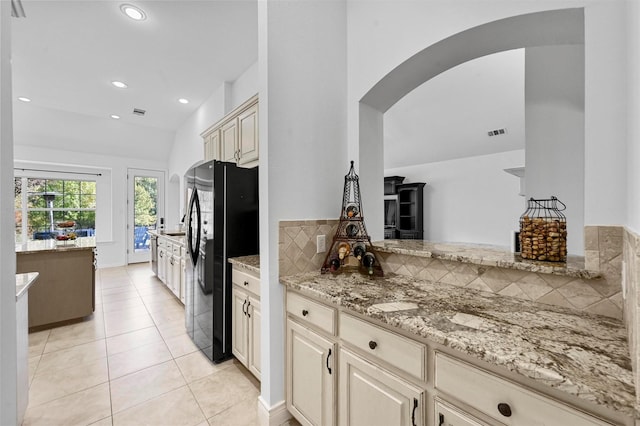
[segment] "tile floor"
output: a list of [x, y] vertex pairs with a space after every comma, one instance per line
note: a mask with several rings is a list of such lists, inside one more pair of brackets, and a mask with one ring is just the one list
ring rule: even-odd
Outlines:
[[99, 269], [96, 274], [96, 309], [92, 317], [80, 323], [29, 334], [30, 400], [23, 425], [69, 426], [74, 425], [116, 426], [127, 425], [242, 426], [257, 425], [257, 398], [259, 394], [259, 383], [243, 366], [232, 360], [214, 366], [201, 354], [185, 333], [183, 306], [152, 273], [147, 263], [116, 268]]

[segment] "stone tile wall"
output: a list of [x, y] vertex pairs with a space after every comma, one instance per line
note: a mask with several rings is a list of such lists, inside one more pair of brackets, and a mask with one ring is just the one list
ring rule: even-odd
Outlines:
[[624, 282], [625, 295], [624, 315], [628, 333], [628, 339], [636, 386], [636, 398], [640, 405], [640, 305], [640, 235], [636, 234], [628, 229], [623, 229], [623, 238]]
[[[398, 254], [376, 253], [384, 271], [428, 280], [497, 293], [502, 295], [562, 306], [621, 319], [623, 315], [623, 301], [621, 289], [622, 243], [623, 227], [585, 227], [585, 236], [587, 269], [602, 270], [603, 279], [587, 280], [550, 274], [536, 273], [504, 268], [478, 265]], [[316, 254], [316, 235], [326, 235], [327, 250], [337, 229], [338, 220], [280, 221], [279, 244], [279, 265], [280, 275], [288, 275], [320, 269], [326, 253]]]
[[337, 220], [315, 220], [293, 221], [281, 221], [279, 224], [279, 275], [290, 275], [302, 272], [307, 272], [315, 270], [319, 271], [327, 252], [317, 253], [316, 238], [319, 235], [326, 235], [326, 248], [329, 249], [339, 221]]

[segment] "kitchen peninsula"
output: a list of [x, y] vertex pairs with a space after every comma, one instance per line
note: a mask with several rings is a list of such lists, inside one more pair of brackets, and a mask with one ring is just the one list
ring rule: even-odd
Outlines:
[[28, 301], [29, 327], [31, 331], [47, 328], [85, 317], [92, 314], [95, 308], [95, 237], [82, 237], [75, 240], [60, 241], [54, 240], [41, 240], [29, 241], [23, 244], [16, 244], [16, 263], [17, 273], [26, 273], [39, 272], [38, 284], [30, 289]]

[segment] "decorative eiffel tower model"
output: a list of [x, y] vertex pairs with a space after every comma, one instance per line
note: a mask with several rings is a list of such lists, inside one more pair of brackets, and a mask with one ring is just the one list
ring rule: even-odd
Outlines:
[[383, 271], [380, 264], [371, 248], [371, 239], [367, 232], [363, 217], [359, 183], [359, 178], [354, 169], [354, 161], [351, 161], [351, 167], [345, 178], [341, 213], [338, 227], [321, 269], [321, 273], [338, 273], [358, 271], [371, 277], [376, 276], [383, 277]]

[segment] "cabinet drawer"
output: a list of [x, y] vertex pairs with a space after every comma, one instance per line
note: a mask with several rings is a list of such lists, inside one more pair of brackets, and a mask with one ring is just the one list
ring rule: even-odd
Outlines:
[[172, 246], [172, 250], [174, 255], [179, 257], [180, 255], [181, 257], [181, 246], [178, 244], [173, 244]]
[[377, 357], [391, 365], [398, 368], [419, 379], [426, 381], [426, 346], [420, 343], [370, 324], [347, 314], [341, 313], [339, 334], [342, 340], [369, 354]]
[[167, 247], [167, 243], [166, 239], [162, 238], [158, 238], [158, 247], [162, 247], [165, 248]]
[[335, 309], [322, 305], [296, 293], [291, 292], [287, 292], [287, 299], [286, 308], [288, 313], [323, 330], [332, 335], [335, 335]]
[[233, 268], [232, 275], [232, 283], [244, 289], [253, 293], [257, 296], [260, 296], [260, 279], [250, 274], [239, 269]]
[[561, 425], [565, 426], [582, 425], [610, 425], [597, 419], [506, 380], [440, 353], [436, 353], [435, 388], [444, 392], [507, 425]]

